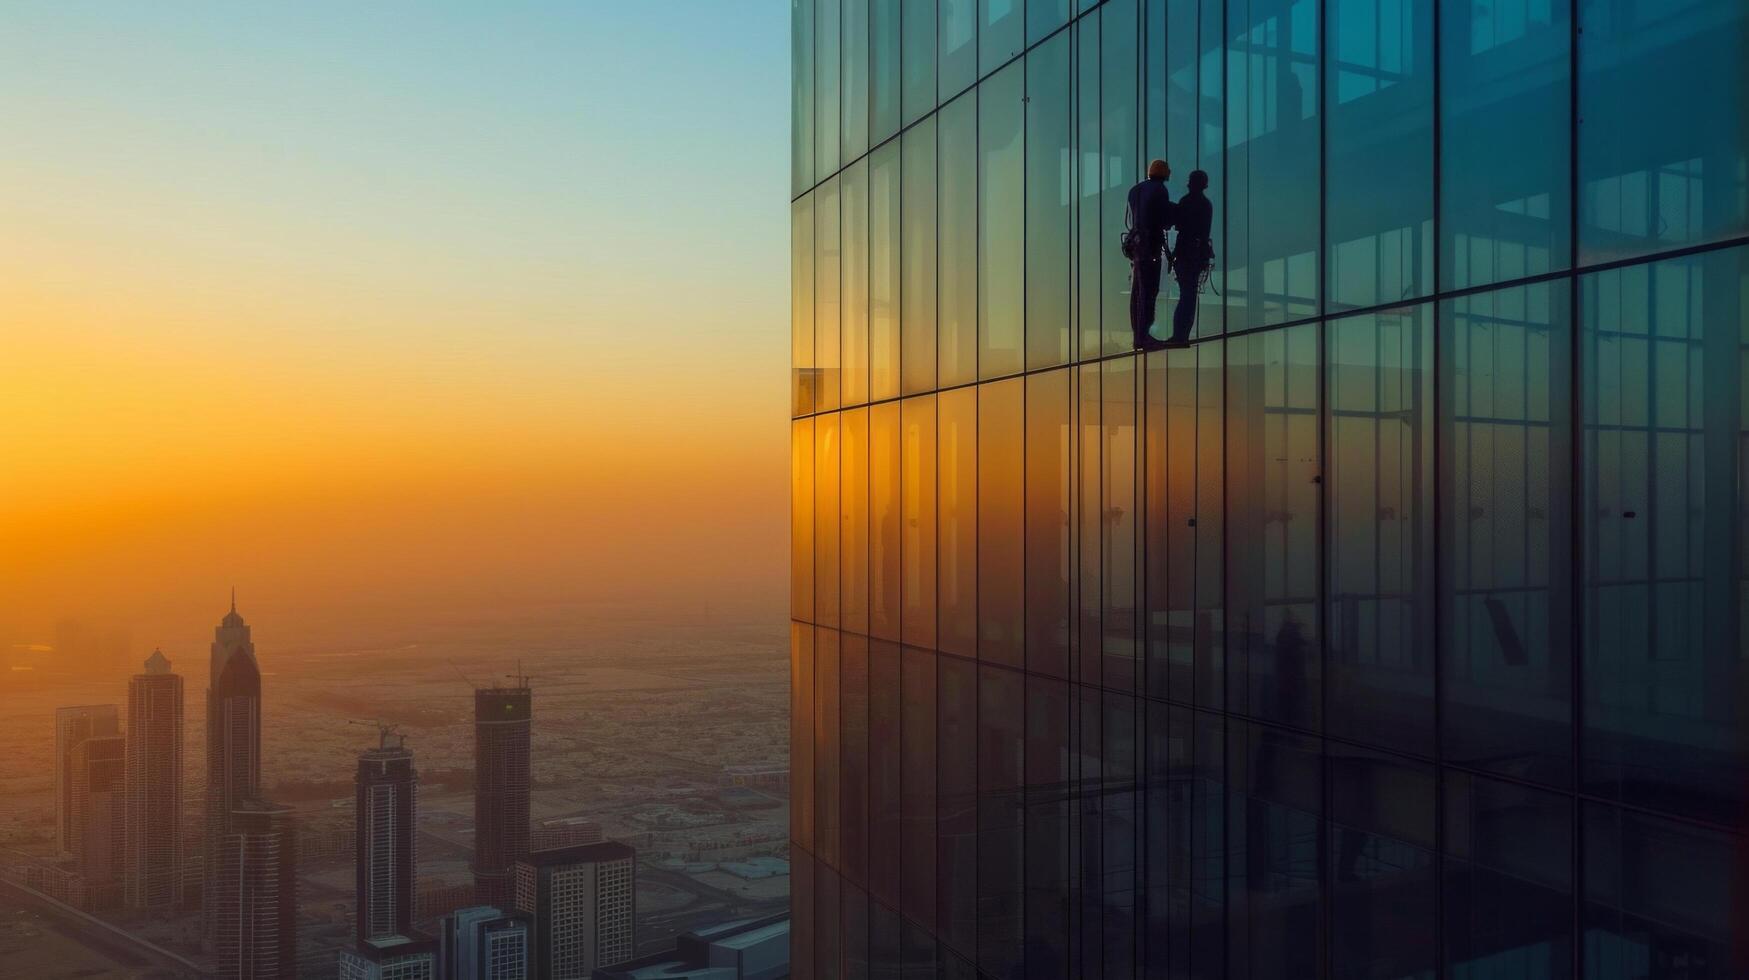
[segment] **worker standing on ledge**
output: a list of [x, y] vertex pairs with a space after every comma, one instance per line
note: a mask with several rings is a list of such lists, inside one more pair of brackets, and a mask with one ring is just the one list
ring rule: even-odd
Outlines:
[[1164, 159], [1150, 161], [1146, 177], [1128, 192], [1128, 224], [1121, 241], [1123, 253], [1133, 263], [1130, 297], [1130, 316], [1134, 348], [1156, 349], [1162, 345], [1149, 334], [1154, 320], [1162, 273], [1166, 231], [1172, 226], [1175, 206], [1165, 185], [1171, 170]]
[[1174, 272], [1179, 288], [1179, 297], [1175, 310], [1172, 336], [1163, 346], [1186, 347], [1195, 321], [1201, 282], [1213, 263], [1214, 252], [1211, 239], [1212, 217], [1212, 204], [1205, 194], [1209, 179], [1205, 171], [1195, 170], [1188, 176], [1188, 192], [1176, 203], [1174, 214], [1178, 235], [1172, 258]]

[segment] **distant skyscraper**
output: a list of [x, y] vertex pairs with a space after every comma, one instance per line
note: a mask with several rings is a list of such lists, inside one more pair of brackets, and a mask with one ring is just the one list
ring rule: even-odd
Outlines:
[[215, 631], [215, 639], [211, 647], [210, 680], [207, 695], [207, 770], [205, 784], [206, 875], [202, 896], [206, 911], [204, 936], [210, 946], [218, 940], [213, 913], [221, 851], [220, 842], [230, 831], [229, 821], [241, 802], [259, 798], [261, 690], [260, 675], [249, 628], [237, 612], [234, 593], [230, 610]]
[[87, 881], [96, 887], [118, 881], [121, 874], [124, 836], [126, 740], [121, 734], [85, 738], [74, 747], [71, 764], [72, 800], [72, 850]]
[[128, 904], [136, 908], [163, 911], [174, 910], [182, 901], [181, 849], [184, 701], [183, 680], [159, 650], [145, 662], [145, 671], [130, 680], [126, 757], [125, 856], [124, 874]]
[[205, 894], [206, 917], [213, 930], [216, 975], [227, 980], [289, 980], [297, 975], [295, 861], [295, 834], [289, 808], [247, 798], [228, 814], [227, 830], [210, 844], [217, 849], [213, 885]]
[[74, 786], [71, 770], [74, 750], [80, 742], [90, 737], [120, 734], [116, 705], [87, 705], [57, 708], [55, 722], [55, 757], [57, 828], [57, 846], [64, 855], [72, 856], [74, 852], [72, 799]]
[[531, 691], [524, 685], [511, 688], [492, 688], [476, 690], [475, 809], [474, 870], [477, 902], [502, 907], [510, 904], [511, 875], [514, 863], [529, 853], [531, 769], [530, 765]]
[[378, 746], [360, 755], [356, 779], [356, 822], [357, 938], [361, 943], [413, 936], [417, 777], [411, 753], [385, 730]]
[[595, 969], [620, 963], [634, 956], [635, 886], [635, 850], [629, 845], [614, 841], [534, 852], [517, 863], [515, 871], [516, 908], [532, 916], [535, 937], [534, 976], [541, 978], [589, 978]]
[[437, 976], [437, 955], [435, 942], [429, 938], [398, 936], [361, 942], [356, 949], [343, 950], [338, 957], [338, 975], [341, 980], [434, 980]]
[[532, 921], [526, 913], [507, 913], [492, 906], [475, 906], [462, 909], [444, 917], [440, 937], [439, 967], [441, 980], [529, 980], [532, 939]]

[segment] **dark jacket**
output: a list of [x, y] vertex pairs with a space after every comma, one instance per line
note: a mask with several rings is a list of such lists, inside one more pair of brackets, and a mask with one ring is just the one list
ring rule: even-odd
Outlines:
[[1137, 183], [1128, 193], [1128, 206], [1130, 227], [1136, 231], [1140, 242], [1144, 249], [1157, 253], [1164, 245], [1166, 231], [1174, 222], [1175, 206], [1163, 180], [1150, 178]]
[[1175, 205], [1175, 222], [1178, 228], [1177, 251], [1183, 254], [1187, 244], [1200, 250], [1211, 248], [1212, 203], [1202, 191], [1193, 190], [1186, 193]]

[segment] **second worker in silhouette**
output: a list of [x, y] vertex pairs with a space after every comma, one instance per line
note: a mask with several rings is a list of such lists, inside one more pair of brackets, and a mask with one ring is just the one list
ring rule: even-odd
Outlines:
[[1180, 292], [1173, 319], [1173, 332], [1166, 345], [1180, 347], [1187, 344], [1195, 322], [1202, 274], [1214, 256], [1211, 236], [1212, 220], [1212, 204], [1204, 192], [1208, 185], [1208, 175], [1201, 169], [1189, 174], [1187, 192], [1177, 203], [1174, 210], [1174, 218], [1178, 231], [1173, 257], [1173, 268]]

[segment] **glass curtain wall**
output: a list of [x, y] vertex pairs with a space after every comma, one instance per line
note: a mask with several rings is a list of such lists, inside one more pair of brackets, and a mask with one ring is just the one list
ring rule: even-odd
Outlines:
[[[1719, 980], [1749, 976], [1749, 348], [1749, 8], [1739, 0], [793, 0], [791, 352], [792, 975], [798, 977]], [[1210, 174], [1216, 256], [1188, 350], [1128, 351], [1129, 269], [1116, 250], [1127, 191], [1153, 156], [1170, 161], [1174, 196], [1194, 168]], [[1181, 296], [1168, 279], [1155, 314], [1168, 319]]]

